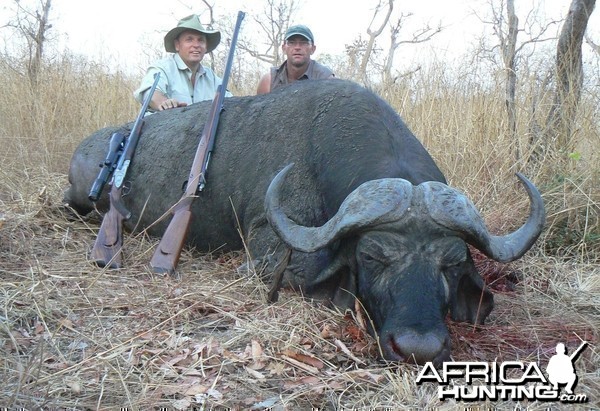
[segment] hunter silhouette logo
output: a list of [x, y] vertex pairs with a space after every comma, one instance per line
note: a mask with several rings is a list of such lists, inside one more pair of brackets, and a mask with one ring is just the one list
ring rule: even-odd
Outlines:
[[566, 384], [566, 390], [567, 394], [572, 394], [578, 378], [575, 371], [574, 364], [580, 354], [587, 345], [585, 340], [571, 356], [566, 356], [566, 346], [562, 343], [558, 343], [556, 347], [556, 354], [551, 357], [546, 370], [549, 379], [555, 391], [559, 391], [559, 384]]
[[[525, 400], [556, 401], [567, 403], [584, 403], [588, 401], [586, 394], [577, 394], [573, 392], [578, 380], [574, 364], [587, 345], [585, 340], [570, 356], [566, 354], [565, 344], [559, 342], [556, 346], [556, 354], [551, 357], [546, 368], [547, 377], [541, 370], [536, 362], [525, 363], [520, 361], [489, 362], [444, 362], [439, 372], [431, 362], [426, 363], [419, 373], [415, 382], [418, 386], [425, 382], [435, 382], [439, 383], [438, 392], [439, 400], [452, 399], [466, 401], [483, 401], [506, 400], [521, 401]], [[564, 385], [566, 393], [561, 393], [559, 388]]]

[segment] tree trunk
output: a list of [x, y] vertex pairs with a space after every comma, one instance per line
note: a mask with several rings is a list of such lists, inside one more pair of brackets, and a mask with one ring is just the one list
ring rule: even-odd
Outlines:
[[595, 0], [573, 0], [559, 37], [556, 56], [556, 89], [553, 103], [549, 112], [546, 123], [546, 130], [545, 140], [542, 149], [547, 154], [550, 149], [558, 151], [559, 157], [563, 157], [569, 152], [573, 150], [573, 128], [583, 81], [582, 58], [582, 45], [588, 21], [595, 5]]
[[383, 69], [383, 83], [384, 87], [391, 86], [394, 82], [392, 71], [393, 63], [396, 51], [400, 44], [397, 39], [401, 26], [401, 19], [395, 26], [391, 28], [390, 46], [385, 63]]
[[29, 66], [29, 72], [28, 72], [31, 83], [34, 89], [36, 90], [39, 78], [39, 73], [41, 68], [47, 30], [51, 28], [51, 26], [48, 22], [50, 9], [51, 9], [51, 0], [42, 1], [42, 13], [36, 12], [37, 28], [37, 32], [32, 33], [34, 48], [34, 54]]
[[[516, 91], [516, 83], [517, 79], [515, 62], [516, 52], [516, 47], [518, 32], [518, 19], [515, 13], [514, 0], [507, 0], [508, 35], [504, 44], [502, 44], [502, 55], [506, 73], [505, 98], [505, 102], [508, 118], [508, 129], [511, 140], [517, 143], [517, 124], [515, 99]], [[520, 152], [518, 144], [514, 144], [515, 150], [515, 155], [517, 162], [520, 158]]]
[[[394, 6], [394, 0], [388, 0], [388, 9], [385, 17], [382, 23], [378, 29], [374, 31], [371, 30], [370, 25], [366, 32], [369, 36], [369, 40], [366, 47], [361, 63], [359, 71], [359, 75], [362, 81], [365, 86], [370, 86], [370, 82], [368, 78], [367, 71], [367, 66], [372, 53], [374, 48], [376, 38], [381, 34], [386, 25], [387, 25]], [[382, 6], [381, 2], [376, 9], [375, 13], [374, 13], [372, 22], [374, 21]]]

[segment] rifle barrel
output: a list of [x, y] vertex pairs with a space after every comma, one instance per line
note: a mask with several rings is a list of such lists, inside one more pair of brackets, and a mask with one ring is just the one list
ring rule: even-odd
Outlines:
[[142, 107], [135, 121], [130, 134], [126, 141], [122, 154], [118, 161], [115, 172], [113, 174], [113, 185], [116, 185], [119, 189], [122, 185], [131, 160], [135, 151], [140, 136], [145, 114], [157, 85], [160, 78], [160, 72], [157, 72], [154, 77], [154, 81], [146, 97], [143, 102]]
[[197, 186], [197, 191], [202, 191], [206, 183], [206, 175], [210, 158], [214, 147], [217, 128], [221, 111], [222, 113], [223, 107], [224, 97], [227, 90], [227, 86], [233, 62], [234, 52], [237, 42], [239, 31], [242, 21], [245, 16], [245, 12], [239, 11], [234, 31], [231, 42], [231, 46], [227, 61], [226, 66], [221, 85], [218, 87], [213, 108], [211, 113], [214, 120], [207, 123], [211, 126], [208, 131], [208, 145], [202, 160], [202, 167], [200, 173], [200, 177]]

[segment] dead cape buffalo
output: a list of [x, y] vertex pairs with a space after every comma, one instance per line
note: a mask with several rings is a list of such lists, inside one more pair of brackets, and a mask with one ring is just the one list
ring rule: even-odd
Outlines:
[[[356, 84], [342, 80], [300, 82], [266, 95], [226, 98], [207, 178], [208, 184], [193, 205], [194, 218], [187, 241], [200, 250], [242, 250], [238, 226], [248, 243], [251, 258], [267, 263], [267, 273], [281, 260], [287, 246], [294, 251], [284, 274], [284, 284], [301, 289], [306, 295], [330, 301], [341, 307], [352, 307], [356, 295], [369, 313], [386, 359], [438, 363], [450, 357], [449, 335], [444, 319], [448, 309], [455, 320], [483, 323], [494, 303], [476, 269], [466, 244], [472, 245], [494, 260], [508, 262], [519, 258], [532, 246], [542, 230], [545, 217], [543, 201], [537, 189], [525, 177], [519, 176], [530, 200], [530, 214], [521, 229], [503, 236], [491, 236], [474, 205], [459, 191], [449, 187], [432, 158], [391, 107], [379, 97]], [[128, 175], [129, 193], [123, 201], [133, 214], [127, 225], [139, 229], [150, 226], [180, 198], [211, 103], [205, 102], [148, 116]], [[104, 128], [83, 141], [73, 155], [69, 176], [70, 184], [65, 201], [82, 214], [93, 209], [87, 195], [107, 150], [108, 139], [117, 128]], [[149, 228], [149, 234], [161, 236], [168, 222], [169, 218]], [[101, 210], [107, 208], [106, 195], [98, 204]]]

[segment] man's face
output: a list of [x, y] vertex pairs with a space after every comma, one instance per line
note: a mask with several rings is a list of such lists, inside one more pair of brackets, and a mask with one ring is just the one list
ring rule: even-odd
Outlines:
[[294, 35], [284, 42], [282, 48], [287, 57], [288, 62], [297, 67], [301, 67], [308, 64], [310, 60], [310, 57], [314, 52], [316, 48], [308, 39], [300, 35]]
[[195, 31], [190, 30], [182, 32], [174, 42], [175, 49], [188, 67], [195, 67], [202, 61], [207, 49], [207, 40], [205, 35]]

